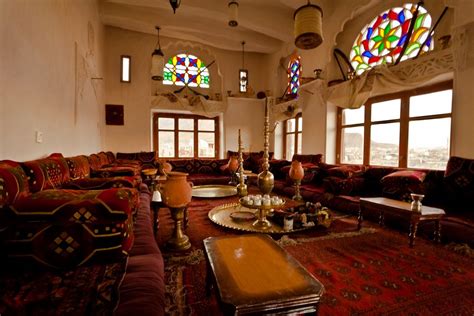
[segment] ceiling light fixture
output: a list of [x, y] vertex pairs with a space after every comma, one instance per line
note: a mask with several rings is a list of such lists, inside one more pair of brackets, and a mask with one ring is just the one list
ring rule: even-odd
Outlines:
[[169, 0], [170, 3], [173, 9], [174, 14], [176, 13], [176, 9], [179, 8], [180, 4], [181, 4], [181, 0]]
[[152, 54], [151, 67], [151, 76], [152, 80], [161, 81], [163, 80], [164, 57], [164, 55], [161, 49], [160, 44], [160, 39], [159, 35], [160, 27], [156, 25], [157, 35], [157, 43], [155, 49]]
[[247, 91], [248, 85], [248, 70], [244, 68], [244, 49], [245, 41], [242, 41], [242, 67], [239, 71], [239, 92], [244, 93], [248, 92]]
[[309, 0], [307, 4], [297, 9], [294, 14], [294, 26], [295, 42], [295, 46], [302, 49], [311, 49], [315, 48], [321, 44], [323, 40], [322, 33], [322, 20], [323, 12], [320, 6], [311, 4]]
[[229, 19], [228, 25], [232, 27], [236, 27], [238, 24], [238, 20], [237, 22], [238, 16], [238, 9], [239, 5], [237, 1], [236, 0], [232, 0], [228, 3], [228, 7]]

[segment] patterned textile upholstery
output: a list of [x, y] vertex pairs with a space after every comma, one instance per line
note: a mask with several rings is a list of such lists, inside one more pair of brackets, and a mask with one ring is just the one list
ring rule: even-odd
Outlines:
[[104, 260], [123, 255], [130, 249], [133, 243], [133, 214], [138, 204], [138, 192], [133, 189], [115, 189], [86, 191], [78, 190], [43, 190], [18, 199], [14, 204], [10, 205], [3, 210], [10, 224], [7, 231], [5, 244], [8, 256], [13, 259], [34, 260], [49, 266], [59, 268], [73, 267], [94, 260]]
[[467, 204], [474, 205], [474, 159], [468, 159], [454, 156], [449, 159], [444, 177], [444, 183], [447, 190], [449, 200], [458, 204]]
[[13, 204], [17, 199], [21, 198], [30, 194], [27, 177], [24, 171], [19, 163], [13, 161], [5, 160], [0, 162], [0, 209], [7, 204]]
[[222, 166], [227, 164], [229, 160], [225, 159], [194, 159], [194, 171], [197, 173], [217, 173], [217, 174], [222, 172], [221, 168]]
[[55, 156], [42, 159], [35, 160], [21, 163], [27, 175], [31, 191], [36, 192], [43, 190], [61, 188], [63, 184], [70, 181], [70, 175], [68, 166], [66, 160], [60, 157]]
[[86, 156], [82, 155], [78, 156], [70, 157], [65, 158], [69, 169], [71, 179], [76, 179], [89, 178], [90, 176], [90, 168], [89, 161]]
[[172, 160], [168, 160], [168, 164], [169, 162], [172, 166], [174, 171], [188, 173], [195, 173], [194, 159], [174, 159]]
[[381, 183], [383, 187], [383, 193], [387, 196], [396, 199], [400, 200], [411, 201], [410, 193], [425, 194], [425, 191], [423, 186], [423, 182], [426, 176], [425, 172], [417, 170], [404, 170], [391, 173], [385, 176], [381, 179]]
[[117, 160], [128, 161], [137, 161], [141, 164], [143, 169], [152, 168], [157, 168], [157, 164], [156, 163], [157, 157], [155, 152], [146, 152], [128, 153], [124, 153], [118, 152], [116, 156]]
[[322, 154], [294, 154], [292, 158], [292, 161], [298, 161], [302, 163], [309, 163], [316, 164], [316, 165], [322, 162]]
[[101, 190], [111, 188], [119, 188], [123, 187], [128, 188], [137, 188], [141, 182], [141, 178], [137, 176], [132, 177], [128, 176], [122, 177], [116, 176], [118, 177], [102, 178], [87, 178], [77, 179], [64, 184], [63, 187], [64, 189], [85, 190]]

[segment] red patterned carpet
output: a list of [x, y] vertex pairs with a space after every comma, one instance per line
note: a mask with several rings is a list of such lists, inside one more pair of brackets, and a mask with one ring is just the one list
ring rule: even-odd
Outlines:
[[[355, 219], [343, 217], [335, 220], [329, 231], [321, 228], [284, 237], [276, 236], [287, 251], [303, 264], [307, 270], [322, 282], [326, 289], [320, 307], [320, 315], [474, 315], [474, 258], [458, 254], [442, 245], [436, 245], [429, 241], [418, 239], [415, 248], [409, 248], [407, 234], [388, 229], [381, 229], [374, 225], [364, 224], [369, 227], [357, 233]], [[214, 295], [206, 299], [204, 288], [205, 280], [205, 260], [202, 248], [202, 241], [205, 237], [237, 233], [217, 226], [208, 219], [206, 214], [213, 207], [233, 199], [221, 199], [219, 200], [197, 200], [192, 202], [189, 208], [190, 223], [187, 232], [193, 246], [191, 250], [184, 254], [169, 253], [162, 247], [165, 256], [167, 284], [167, 312], [171, 315], [220, 315]], [[160, 231], [158, 237], [161, 246], [171, 234], [172, 222], [166, 209], [160, 212]]]

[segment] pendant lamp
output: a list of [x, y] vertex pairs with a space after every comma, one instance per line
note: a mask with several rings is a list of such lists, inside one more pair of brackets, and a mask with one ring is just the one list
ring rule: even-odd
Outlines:
[[161, 52], [160, 41], [159, 33], [160, 27], [156, 25], [157, 35], [157, 43], [155, 49], [152, 54], [151, 67], [151, 76], [152, 80], [161, 81], [163, 80], [164, 57], [164, 55], [162, 51]]
[[229, 19], [228, 25], [232, 27], [236, 27], [238, 24], [238, 20], [237, 22], [238, 16], [238, 9], [239, 5], [237, 1], [236, 0], [232, 0], [228, 3], [228, 7]]
[[174, 14], [176, 13], [176, 9], [180, 6], [181, 2], [181, 0], [169, 0], [170, 4], [172, 7]]
[[295, 46], [302, 49], [311, 49], [315, 48], [321, 44], [323, 40], [322, 33], [322, 21], [323, 11], [319, 6], [311, 4], [309, 0], [307, 5], [302, 6], [295, 11], [294, 16], [294, 26], [295, 42]]
[[242, 67], [239, 71], [239, 92], [244, 93], [248, 92], [247, 91], [248, 83], [248, 70], [244, 68], [244, 49], [245, 41], [244, 41], [240, 44], [242, 44]]

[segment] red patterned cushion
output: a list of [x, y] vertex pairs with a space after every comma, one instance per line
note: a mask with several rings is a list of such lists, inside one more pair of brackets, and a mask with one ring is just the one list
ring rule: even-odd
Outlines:
[[323, 154], [294, 154], [292, 158], [292, 161], [298, 161], [302, 163], [308, 163], [317, 164], [321, 163]]
[[426, 176], [426, 172], [422, 171], [414, 170], [403, 170], [394, 172], [385, 176], [381, 179], [383, 194], [395, 199], [404, 200], [408, 201], [411, 200], [410, 193], [424, 194], [425, 192], [423, 182]]
[[167, 160], [172, 166], [173, 171], [183, 172], [188, 173], [195, 173], [194, 164], [194, 159], [175, 159], [171, 160]]
[[100, 169], [92, 170], [91, 174], [93, 177], [106, 178], [114, 177], [119, 176], [136, 176], [140, 174], [140, 168], [132, 166], [113, 165], [115, 166], [109, 166], [101, 167]]
[[326, 190], [334, 194], [339, 195], [357, 195], [364, 191], [364, 178], [360, 177], [354, 177], [345, 179], [338, 177], [330, 177], [325, 178], [323, 183]]
[[117, 159], [124, 161], [137, 161], [141, 166], [142, 164], [144, 169], [149, 168], [156, 168], [157, 166], [157, 157], [155, 152], [146, 152], [126, 153], [122, 153], [118, 152], [117, 155]]
[[327, 172], [328, 175], [333, 177], [346, 178], [350, 178], [354, 176], [358, 176], [363, 174], [364, 170], [364, 166], [354, 165], [343, 165], [345, 166], [341, 166], [333, 168], [328, 169]]
[[65, 158], [69, 169], [71, 179], [77, 179], [86, 178], [90, 177], [90, 168], [89, 161], [86, 156], [82, 155], [78, 156], [70, 157]]
[[111, 188], [136, 188], [141, 182], [141, 178], [137, 176], [133, 177], [123, 177], [101, 178], [85, 178], [73, 180], [63, 185], [63, 189], [88, 190], [101, 190]]
[[448, 161], [448, 162], [444, 177], [444, 183], [448, 194], [448, 198], [454, 202], [459, 203], [470, 204], [474, 203], [474, 159], [469, 159], [453, 156]]
[[86, 191], [74, 190], [44, 190], [19, 199], [14, 204], [12, 208], [8, 208], [4, 211], [13, 219], [8, 231], [6, 243], [7, 252], [10, 257], [23, 259], [30, 258], [47, 265], [55, 267], [70, 267], [82, 264], [92, 260], [108, 258], [123, 254], [130, 249], [133, 241], [132, 227], [133, 221], [133, 216], [138, 204], [138, 193], [136, 189], [115, 189]]
[[221, 168], [223, 166], [227, 165], [228, 161], [229, 160], [223, 159], [194, 159], [194, 171], [197, 173], [212, 173], [217, 174], [222, 173]]
[[30, 194], [27, 177], [24, 171], [19, 163], [13, 161], [5, 160], [0, 162], [0, 208], [6, 204], [12, 204], [18, 199], [22, 197], [26, 196]]
[[107, 151], [106, 154], [108, 159], [108, 163], [110, 164], [112, 163], [116, 160], [115, 156], [111, 151]]
[[97, 154], [99, 156], [100, 162], [102, 166], [109, 164], [109, 159], [106, 153], [105, 152], [101, 152]]
[[68, 166], [65, 158], [54, 156], [52, 157], [35, 160], [22, 163], [22, 165], [28, 178], [31, 191], [36, 192], [42, 190], [60, 188], [65, 183], [70, 181], [70, 175]]
[[292, 163], [286, 160], [280, 160], [274, 159], [269, 161], [270, 167], [269, 166], [270, 171], [274, 174], [275, 179], [286, 179], [286, 175], [287, 175], [288, 175], [289, 168], [285, 173], [283, 169], [283, 167], [288, 166]]
[[88, 158], [91, 170], [96, 170], [101, 168], [102, 166], [101, 160], [99, 156], [96, 154], [92, 154], [87, 157]]

